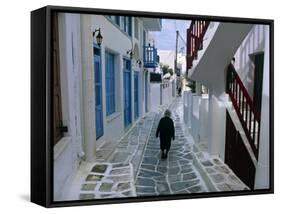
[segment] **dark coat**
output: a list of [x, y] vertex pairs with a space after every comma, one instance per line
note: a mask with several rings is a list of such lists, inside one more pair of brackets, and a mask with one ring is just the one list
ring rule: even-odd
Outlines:
[[166, 149], [169, 150], [171, 145], [171, 141], [172, 137], [174, 141], [175, 137], [175, 133], [174, 124], [172, 119], [168, 117], [163, 117], [159, 122], [158, 127], [156, 133], [156, 139], [159, 135], [160, 132], [160, 149], [162, 150]]

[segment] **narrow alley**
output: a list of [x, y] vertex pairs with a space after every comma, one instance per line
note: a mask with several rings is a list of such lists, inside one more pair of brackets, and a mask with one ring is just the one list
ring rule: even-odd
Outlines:
[[[193, 163], [194, 156], [192, 151], [193, 141], [191, 136], [185, 136], [183, 131], [182, 112], [182, 99], [177, 97], [170, 106], [175, 126], [175, 140], [173, 142], [167, 159], [161, 159], [160, 148], [160, 142], [155, 136], [158, 123], [163, 114], [163, 112], [168, 106], [162, 106], [158, 112], [150, 112], [133, 127], [128, 132], [119, 142], [107, 142], [100, 147], [97, 152], [98, 162], [93, 165], [86, 165], [80, 168], [88, 169], [77, 176], [75, 188], [82, 182], [79, 199], [103, 198], [137, 196], [162, 195], [188, 193], [205, 192], [209, 191], [207, 187]], [[74, 187], [69, 197], [74, 198], [76, 190]], [[80, 179], [86, 176], [85, 180]]]
[[175, 139], [172, 143], [170, 151], [167, 159], [161, 159], [161, 152], [159, 148], [160, 142], [155, 136], [158, 123], [162, 116], [162, 112], [158, 113], [155, 118], [151, 132], [144, 152], [142, 161], [140, 166], [138, 172], [135, 184], [136, 184], [136, 192], [138, 196], [149, 195], [189, 193], [200, 192], [202, 191], [207, 192], [207, 188], [193, 164], [192, 146], [192, 142], [188, 141], [183, 132], [181, 118], [177, 110], [183, 106], [180, 98], [177, 98], [170, 108], [173, 113], [172, 117], [175, 124]]
[[[111, 15], [113, 16], [68, 14], [58, 13], [55, 17], [57, 28], [54, 32], [54, 50], [61, 50], [56, 60], [60, 62], [53, 70], [58, 92], [54, 93], [55, 106], [53, 127], [54, 155], [54, 201], [156, 196], [216, 192], [245, 191], [262, 188], [268, 185], [268, 123], [266, 116], [269, 108], [260, 108], [264, 105], [268, 106], [268, 97], [262, 100], [262, 81], [243, 82], [243, 78], [253, 71], [241, 71], [241, 62], [248, 64], [254, 61], [259, 75], [263, 75], [263, 63], [267, 63], [268, 50], [266, 49], [268, 29], [264, 26], [214, 22], [198, 20], [177, 20]], [[175, 128], [175, 139], [172, 143], [167, 160], [161, 158], [160, 139], [156, 137], [157, 125], [167, 109], [171, 110]], [[246, 55], [244, 45], [252, 44], [252, 34], [259, 35], [263, 30], [264, 34], [263, 46], [264, 54], [258, 50], [252, 51], [254, 58], [246, 60], [239, 57]], [[233, 39], [223, 44], [217, 41], [226, 36]], [[72, 40], [59, 41], [69, 35], [73, 35]], [[171, 38], [168, 45], [164, 40], [165, 36]], [[193, 34], [200, 37], [194, 44]], [[268, 67], [264, 71], [266, 79], [269, 72]], [[253, 90], [258, 93], [251, 98]], [[172, 30], [168, 27], [174, 25], [176, 29]]]

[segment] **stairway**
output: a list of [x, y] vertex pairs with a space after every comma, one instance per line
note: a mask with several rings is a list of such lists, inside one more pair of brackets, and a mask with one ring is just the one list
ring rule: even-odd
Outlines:
[[252, 150], [256, 157], [258, 156], [258, 148], [260, 124], [260, 114], [257, 110], [248, 92], [232, 64], [230, 64], [232, 58], [237, 50], [253, 27], [253, 24], [214, 22], [207, 22], [207, 23], [200, 21], [193, 21], [190, 26], [187, 32], [187, 44], [188, 42], [187, 59], [188, 77], [193, 80], [199, 82], [209, 88], [210, 93], [218, 98], [222, 96], [225, 97], [225, 92], [227, 92], [248, 140]]
[[232, 23], [216, 22], [211, 22], [209, 25], [207, 30], [203, 39], [203, 45], [198, 50], [197, 57], [195, 57], [192, 63], [192, 67], [188, 71], [188, 77], [193, 80], [201, 83], [213, 91], [213, 93], [219, 96], [221, 94], [225, 91], [225, 75], [224, 73], [225, 69], [230, 62], [236, 51], [243, 41], [253, 26], [252, 24]]

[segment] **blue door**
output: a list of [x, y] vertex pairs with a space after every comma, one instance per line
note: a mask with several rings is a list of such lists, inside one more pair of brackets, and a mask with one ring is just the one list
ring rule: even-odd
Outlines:
[[100, 49], [96, 48], [94, 48], [94, 65], [95, 85], [95, 112], [96, 132], [96, 139], [97, 139], [103, 135], [103, 117], [102, 98], [102, 77], [101, 62]]
[[124, 126], [125, 128], [128, 127], [129, 123], [130, 125], [132, 120], [131, 115], [131, 62], [128, 60], [125, 59], [123, 60], [124, 76], [123, 82], [124, 86]]
[[139, 76], [138, 72], [135, 71], [134, 74], [134, 115], [136, 120], [139, 116], [139, 85], [138, 74]]

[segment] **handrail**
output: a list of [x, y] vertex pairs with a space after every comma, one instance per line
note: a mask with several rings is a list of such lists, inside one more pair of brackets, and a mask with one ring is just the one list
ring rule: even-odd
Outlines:
[[260, 112], [258, 112], [253, 101], [252, 100], [248, 92], [232, 64], [229, 64], [227, 71], [227, 88], [226, 88], [235, 110], [242, 125], [244, 131], [246, 135], [252, 149], [257, 159], [258, 157], [259, 141], [260, 127]]
[[205, 21], [193, 20], [190, 25], [189, 29], [187, 29], [187, 49], [186, 60], [187, 70], [191, 68], [192, 66], [193, 61], [197, 56], [198, 50], [201, 48], [203, 48], [203, 39], [206, 32], [208, 28], [210, 22], [209, 21]]

